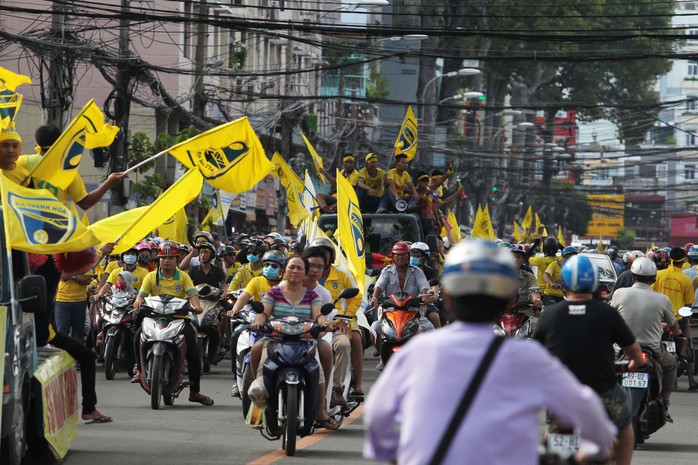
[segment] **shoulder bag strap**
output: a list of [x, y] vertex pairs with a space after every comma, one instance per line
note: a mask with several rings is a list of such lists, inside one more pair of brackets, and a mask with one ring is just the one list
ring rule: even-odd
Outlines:
[[495, 337], [479, 366], [456, 411], [451, 420], [430, 462], [430, 465], [439, 465], [443, 460], [473, 400], [497, 352], [505, 338], [501, 336], [495, 336]]

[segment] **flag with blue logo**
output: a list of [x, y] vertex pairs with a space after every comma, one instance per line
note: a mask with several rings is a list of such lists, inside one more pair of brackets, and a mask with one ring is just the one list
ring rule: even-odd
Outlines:
[[364, 277], [366, 268], [365, 253], [365, 246], [363, 222], [358, 200], [356, 193], [353, 187], [345, 177], [337, 169], [337, 216], [338, 220], [337, 233], [340, 242], [340, 246], [346, 255], [349, 263], [349, 270], [352, 272], [361, 292], [364, 288]]

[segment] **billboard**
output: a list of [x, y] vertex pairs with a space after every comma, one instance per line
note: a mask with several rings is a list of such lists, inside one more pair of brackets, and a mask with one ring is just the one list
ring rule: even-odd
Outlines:
[[598, 237], [615, 238], [619, 229], [624, 228], [624, 195], [610, 194], [588, 194], [587, 198], [592, 209], [592, 218], [588, 224], [586, 237]]

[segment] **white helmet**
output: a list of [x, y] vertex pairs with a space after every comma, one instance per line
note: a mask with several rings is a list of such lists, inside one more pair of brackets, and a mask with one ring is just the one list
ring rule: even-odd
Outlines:
[[421, 242], [414, 242], [410, 247], [410, 251], [416, 250], [421, 252], [426, 255], [429, 255], [430, 251], [430, 250], [429, 246], [425, 243]]
[[627, 263], [631, 265], [633, 264], [636, 259], [640, 258], [645, 257], [644, 253], [638, 250], [634, 250], [630, 252], [629, 251], [627, 258]]
[[496, 243], [470, 239], [454, 246], [446, 257], [441, 282], [445, 291], [452, 296], [479, 295], [484, 295], [501, 299], [508, 299], [516, 293], [518, 286], [516, 265], [512, 254], [505, 248], [499, 247]]
[[655, 276], [657, 273], [657, 269], [656, 265], [654, 261], [648, 258], [644, 257], [637, 257], [633, 262], [630, 270], [633, 275], [642, 276]]

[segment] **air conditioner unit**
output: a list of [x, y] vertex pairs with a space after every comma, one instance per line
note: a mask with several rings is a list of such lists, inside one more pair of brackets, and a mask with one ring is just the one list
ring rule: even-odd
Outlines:
[[273, 8], [279, 8], [280, 6], [280, 1], [278, 0], [270, 0], [270, 6]]

